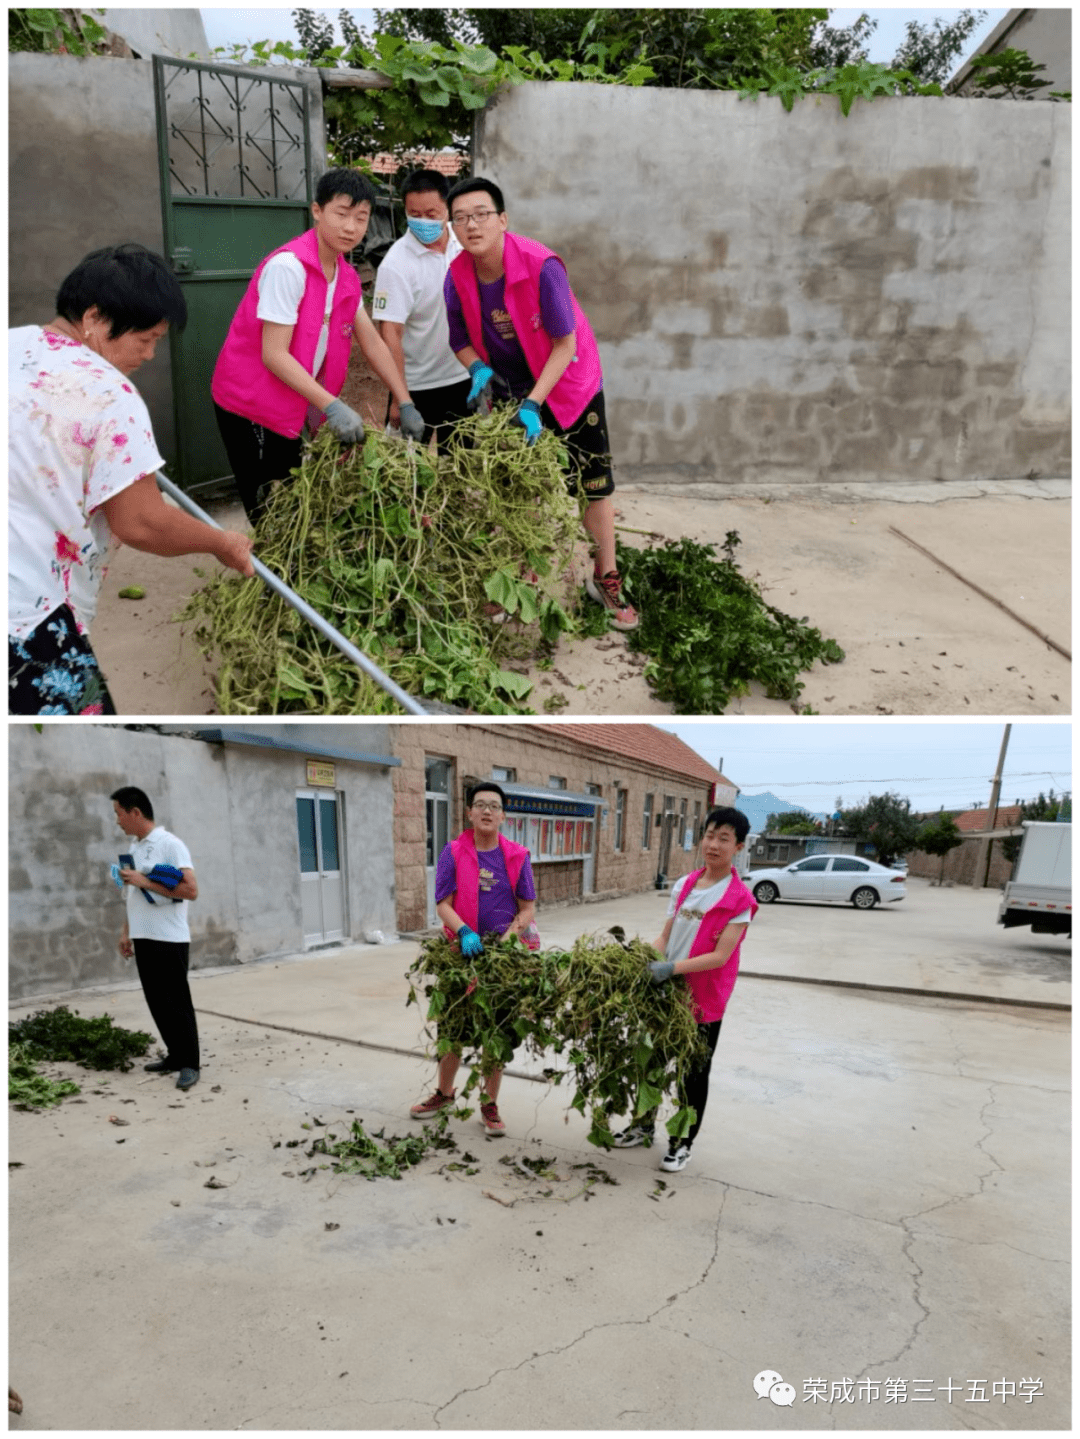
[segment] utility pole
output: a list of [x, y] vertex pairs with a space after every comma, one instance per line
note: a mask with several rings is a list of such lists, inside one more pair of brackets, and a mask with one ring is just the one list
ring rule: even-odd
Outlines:
[[[1006, 724], [999, 754], [996, 771], [992, 783], [992, 790], [984, 830], [992, 833], [996, 826], [998, 804], [1000, 795], [1004, 765], [1012, 724]], [[993, 839], [989, 837], [983, 839], [976, 869], [976, 887], [986, 887], [988, 882]]]

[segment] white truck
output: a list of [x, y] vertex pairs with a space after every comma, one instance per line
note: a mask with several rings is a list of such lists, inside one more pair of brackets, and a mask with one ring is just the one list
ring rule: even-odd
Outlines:
[[1071, 933], [1071, 824], [1023, 821], [1024, 832], [1020, 853], [1014, 866], [1013, 878], [1006, 884], [997, 921], [1006, 927], [1030, 926], [1035, 934]]

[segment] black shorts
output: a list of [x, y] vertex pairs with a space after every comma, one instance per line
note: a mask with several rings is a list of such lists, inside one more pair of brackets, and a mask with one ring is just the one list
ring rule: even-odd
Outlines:
[[543, 424], [565, 439], [571, 462], [571, 471], [567, 483], [573, 491], [581, 490], [590, 502], [612, 494], [615, 488], [606, 418], [604, 395], [602, 389], [591, 400], [577, 420], [565, 429], [560, 425], [546, 403], [542, 406]]

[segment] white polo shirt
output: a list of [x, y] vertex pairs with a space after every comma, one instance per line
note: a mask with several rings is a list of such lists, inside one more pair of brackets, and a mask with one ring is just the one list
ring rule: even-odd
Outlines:
[[447, 246], [442, 253], [424, 246], [409, 231], [392, 245], [379, 267], [375, 282], [372, 316], [375, 321], [389, 321], [403, 325], [402, 344], [405, 360], [405, 378], [410, 391], [438, 388], [467, 380], [467, 372], [450, 349], [448, 325], [443, 290], [447, 269], [462, 248], [451, 229]]
[[[145, 939], [181, 943], [190, 941], [187, 913], [188, 901], [178, 901], [156, 894], [152, 894], [153, 904], [148, 903], [144, 891], [134, 886], [124, 886], [130, 939]], [[157, 864], [167, 864], [179, 869], [193, 869], [192, 860], [186, 844], [158, 824], [143, 840], [130, 839], [126, 852], [131, 853], [136, 871], [146, 874]]]

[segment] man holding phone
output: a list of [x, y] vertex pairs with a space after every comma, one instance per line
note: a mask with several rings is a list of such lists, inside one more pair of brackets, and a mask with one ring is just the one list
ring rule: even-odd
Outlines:
[[126, 888], [127, 917], [119, 941], [119, 952], [126, 958], [135, 958], [146, 1002], [166, 1049], [165, 1057], [144, 1066], [151, 1073], [179, 1072], [175, 1087], [187, 1091], [199, 1081], [200, 1063], [197, 1024], [188, 981], [190, 932], [187, 919], [187, 903], [198, 898], [198, 889], [190, 853], [182, 841], [154, 821], [152, 804], [145, 792], [134, 786], [123, 786], [110, 796], [118, 826], [132, 841], [130, 854], [121, 854], [113, 876]]

